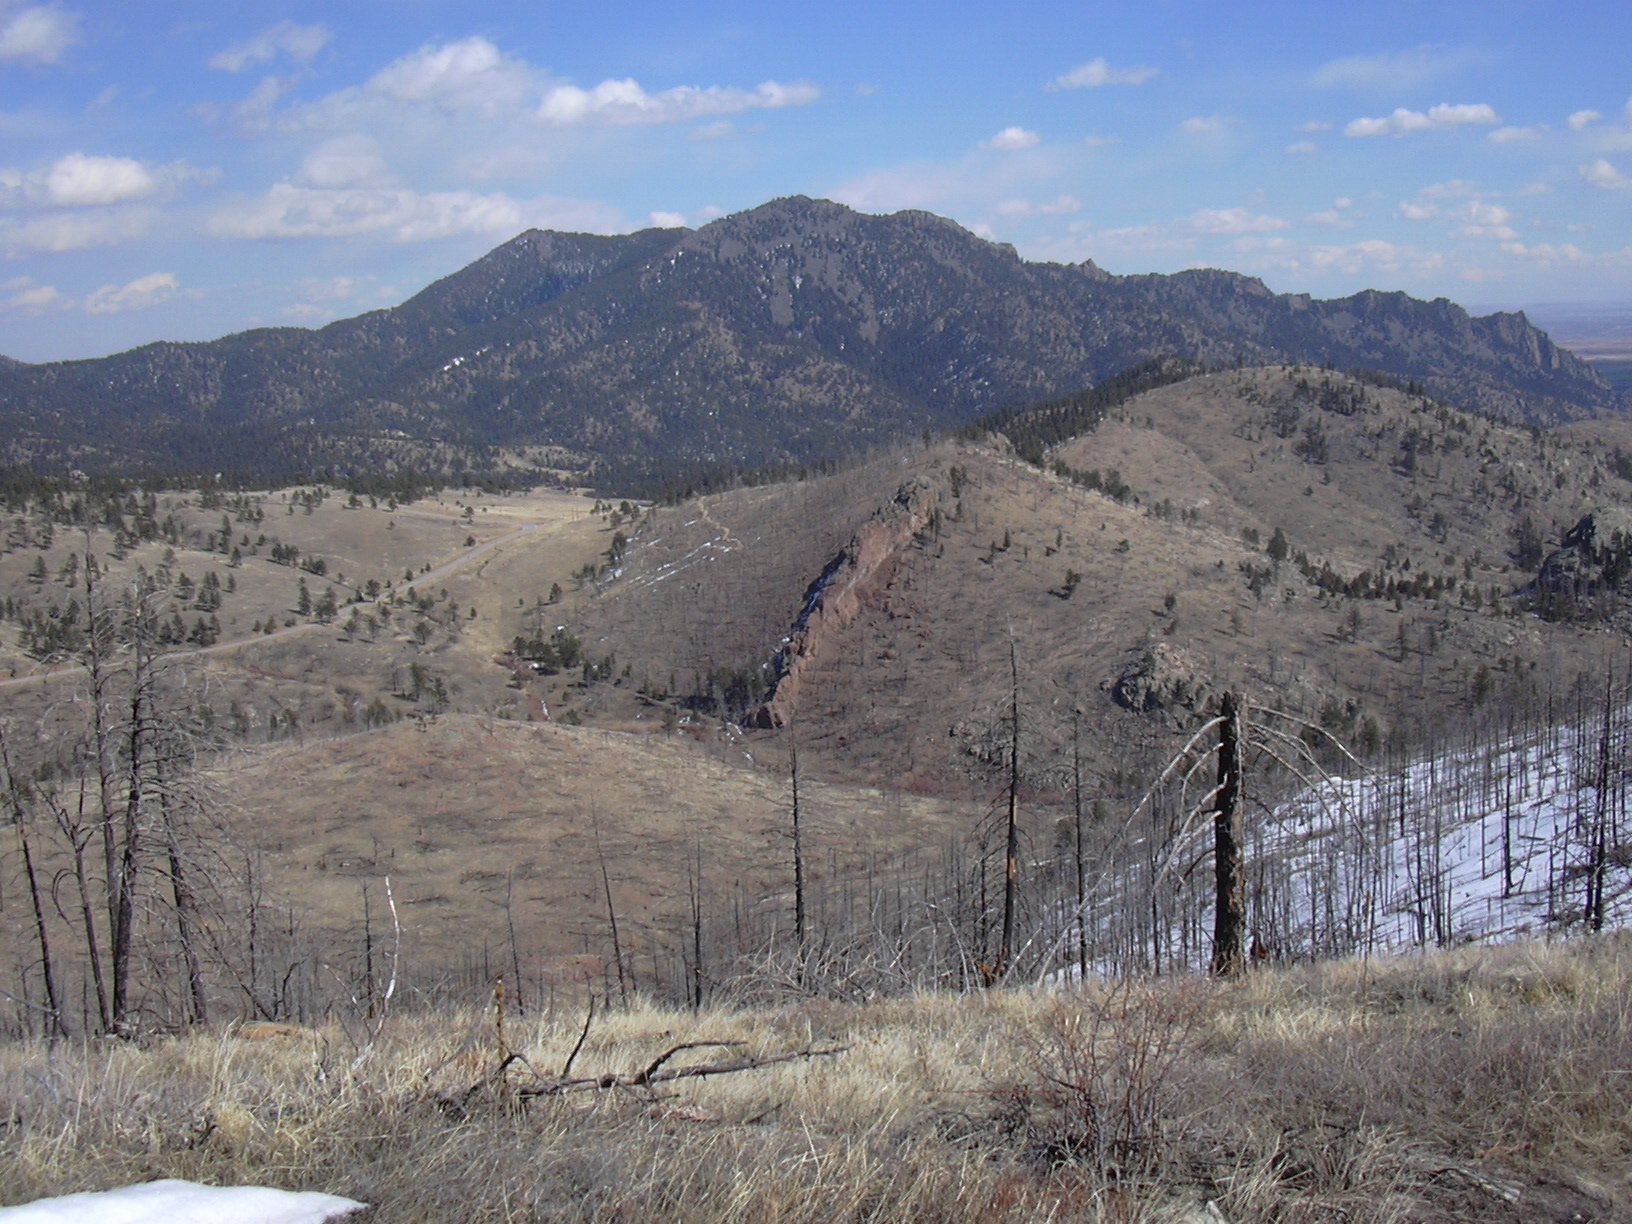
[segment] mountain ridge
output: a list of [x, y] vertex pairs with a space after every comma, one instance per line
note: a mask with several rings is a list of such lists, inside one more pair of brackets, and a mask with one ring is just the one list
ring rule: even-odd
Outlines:
[[1274, 293], [1259, 279], [1216, 268], [1114, 277], [1092, 264], [1033, 263], [933, 213], [864, 214], [832, 202], [792, 196], [691, 229], [650, 229], [615, 237], [528, 230], [399, 304], [313, 329], [263, 328], [203, 342], [158, 342], [111, 357], [36, 365], [0, 363], [0, 420], [12, 433], [9, 463], [110, 468], [261, 467], [282, 475], [350, 450], [363, 465], [375, 438], [466, 448], [552, 446], [580, 455], [585, 480], [636, 485], [667, 469], [807, 462], [1085, 388], [1151, 357], [1177, 356], [1217, 366], [1279, 359], [1374, 370], [1417, 381], [1447, 401], [1503, 419], [1550, 424], [1623, 410], [1625, 402], [1587, 365], [1515, 313], [1476, 317], [1443, 298], [1428, 302], [1371, 289], [1337, 300]]

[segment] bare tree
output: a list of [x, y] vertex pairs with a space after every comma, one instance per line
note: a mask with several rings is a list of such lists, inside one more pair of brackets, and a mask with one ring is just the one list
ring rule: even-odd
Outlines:
[[66, 1036], [68, 1032], [62, 1011], [44, 907], [29, 834], [29, 818], [23, 795], [23, 785], [16, 775], [6, 740], [4, 727], [0, 725], [0, 768], [3, 772], [29, 893], [46, 996], [46, 1006], [51, 1036]]
[[1235, 693], [1226, 692], [1222, 698], [1214, 828], [1216, 897], [1212, 972], [1218, 976], [1235, 976], [1246, 968], [1245, 929], [1245, 892], [1241, 800], [1243, 764], [1239, 700]]
[[1011, 632], [1009, 643], [1011, 671], [1011, 700], [1009, 770], [1005, 832], [1005, 872], [1003, 920], [999, 958], [995, 976], [1000, 978], [1008, 972], [1012, 963], [1017, 901], [1019, 840], [1018, 822], [1019, 758], [1019, 705], [1017, 649]]

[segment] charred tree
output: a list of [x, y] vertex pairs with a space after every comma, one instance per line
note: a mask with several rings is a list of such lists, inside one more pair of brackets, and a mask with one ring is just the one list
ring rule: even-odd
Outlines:
[[1245, 971], [1245, 880], [1243, 866], [1243, 826], [1241, 799], [1243, 762], [1240, 706], [1236, 694], [1226, 692], [1221, 701], [1216, 802], [1214, 812], [1215, 874], [1216, 891], [1214, 941], [1211, 971], [1216, 976], [1235, 976]]

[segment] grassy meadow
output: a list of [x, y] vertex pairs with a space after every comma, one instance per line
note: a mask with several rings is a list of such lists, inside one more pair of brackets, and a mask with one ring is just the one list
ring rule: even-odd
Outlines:
[[1181, 978], [914, 996], [845, 1004], [795, 997], [753, 1008], [720, 1005], [697, 1014], [640, 1003], [587, 1016], [579, 1003], [536, 1016], [474, 998], [465, 1012], [336, 1015], [326, 1026], [220, 1026], [137, 1042], [14, 1043], [0, 1050], [0, 1203], [161, 1177], [319, 1189], [369, 1201], [377, 1221], [849, 1220], [1366, 1221], [1627, 1219], [1632, 1202], [1632, 939], [1616, 934], [1562, 943], [1459, 949], [1411, 957], [1258, 969], [1237, 983]]

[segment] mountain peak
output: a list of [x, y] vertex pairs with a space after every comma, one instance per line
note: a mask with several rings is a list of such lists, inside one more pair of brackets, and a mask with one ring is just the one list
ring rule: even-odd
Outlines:
[[0, 434], [28, 439], [27, 461], [146, 470], [197, 461], [219, 471], [225, 454], [259, 476], [303, 474], [367, 452], [381, 433], [439, 447], [532, 446], [572, 454], [588, 479], [632, 488], [676, 469], [803, 462], [1081, 390], [1155, 357], [1210, 363], [1314, 362], [1393, 373], [1459, 406], [1517, 419], [1552, 422], [1616, 409], [1620, 401], [1589, 368], [1515, 314], [1474, 321], [1459, 306], [1371, 290], [1336, 301], [1276, 295], [1259, 279], [1215, 268], [1113, 278], [1093, 264], [1033, 263], [943, 217], [917, 210], [871, 215], [830, 200], [791, 195], [692, 229], [653, 229], [613, 236], [528, 230], [402, 304], [318, 329], [270, 329], [187, 346], [157, 345], [111, 358], [38, 367], [0, 363]]

